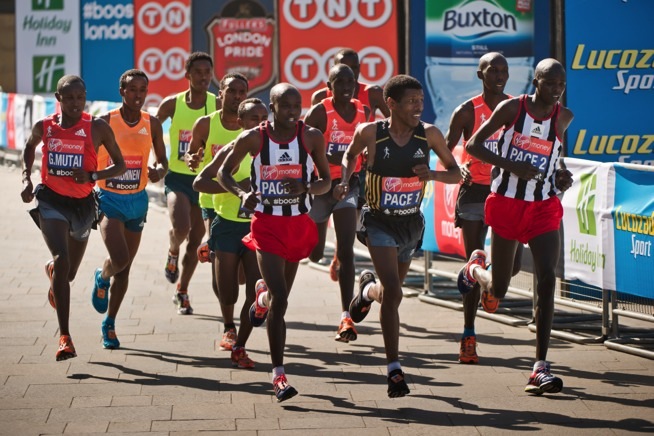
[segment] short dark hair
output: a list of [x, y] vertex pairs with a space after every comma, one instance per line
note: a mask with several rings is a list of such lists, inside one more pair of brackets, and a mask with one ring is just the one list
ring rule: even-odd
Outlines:
[[78, 82], [80, 83], [86, 88], [85, 82], [84, 81], [80, 76], [69, 74], [70, 75], [65, 75], [60, 78], [57, 83], [56, 92], [60, 93], [63, 88], [68, 85], [74, 83]]
[[341, 48], [334, 56], [334, 60], [337, 61], [338, 59], [342, 59], [344, 57], [350, 56], [354, 56], [358, 58], [358, 53], [354, 50], [350, 48]]
[[384, 85], [383, 96], [385, 101], [389, 97], [396, 101], [400, 101], [406, 89], [422, 90], [423, 88], [422, 84], [412, 76], [400, 74], [393, 77]]
[[221, 90], [225, 88], [226, 82], [230, 79], [238, 79], [244, 81], [248, 87], [249, 89], [249, 82], [246, 76], [240, 73], [236, 72], [231, 72], [233, 73], [228, 73], [224, 75], [220, 81], [219, 86]]
[[128, 78], [133, 77], [139, 77], [144, 78], [147, 84], [149, 84], [149, 79], [145, 72], [141, 70], [137, 69], [129, 69], [123, 73], [120, 77], [119, 82], [120, 89], [124, 89], [127, 85]]
[[354, 72], [353, 72], [350, 67], [345, 64], [336, 64], [329, 70], [328, 79], [330, 83], [334, 81], [339, 73], [344, 70], [349, 70], [354, 76]]
[[247, 106], [250, 104], [255, 105], [262, 104], [267, 111], [267, 109], [264, 104], [263, 101], [258, 98], [247, 98], [240, 103], [238, 107], [238, 111], [237, 113], [239, 118], [241, 118], [245, 115]]
[[193, 62], [200, 60], [205, 60], [209, 62], [212, 67], [213, 67], [213, 60], [209, 54], [205, 52], [194, 52], [189, 55], [189, 56], [186, 61], [185, 65], [185, 69], [187, 73], [189, 72], [192, 66]]

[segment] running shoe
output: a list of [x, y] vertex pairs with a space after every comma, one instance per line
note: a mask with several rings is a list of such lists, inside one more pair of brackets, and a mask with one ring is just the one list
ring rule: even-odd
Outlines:
[[244, 347], [233, 347], [231, 354], [231, 360], [233, 366], [241, 369], [251, 369], [255, 367], [255, 362], [251, 359], [249, 357], [246, 352]]
[[471, 269], [472, 265], [479, 265], [484, 269], [486, 266], [486, 253], [482, 250], [477, 249], [473, 251], [468, 261], [459, 272], [457, 280], [457, 285], [458, 289], [461, 294], [466, 294], [471, 291], [477, 280], [473, 277]]
[[496, 298], [497, 297], [492, 296], [490, 292], [484, 289], [481, 294], [481, 302], [482, 306], [487, 313], [495, 313], [498, 308], [500, 303], [500, 299]]
[[178, 255], [172, 255], [169, 251], [168, 255], [165, 268], [165, 276], [168, 281], [173, 284], [177, 282], [179, 276], [178, 261]]
[[258, 327], [262, 325], [265, 321], [268, 313], [268, 308], [259, 304], [259, 296], [263, 293], [268, 291], [267, 285], [265, 283], [263, 279], [259, 279], [256, 283], [255, 288], [255, 300], [252, 304], [249, 310], [249, 318], [251, 323], [253, 327]]
[[355, 328], [352, 320], [349, 316], [341, 320], [335, 339], [336, 341], [348, 343], [350, 341], [355, 341], [357, 338], [357, 332]]
[[190, 300], [188, 295], [186, 292], [182, 293], [178, 291], [173, 297], [173, 303], [177, 305], [177, 311], [179, 315], [193, 315], [193, 309], [190, 304]]
[[402, 397], [410, 393], [410, 389], [405, 381], [405, 376], [401, 369], [395, 369], [389, 373], [387, 378], [388, 384], [388, 388], [387, 392], [389, 397], [392, 398]]
[[273, 384], [274, 391], [278, 402], [282, 402], [291, 398], [298, 394], [298, 391], [290, 385], [289, 385], [285, 374], [281, 374], [274, 379]]
[[101, 330], [103, 341], [103, 347], [106, 349], [117, 349], [120, 347], [120, 343], [116, 335], [115, 330], [115, 325], [103, 322], [101, 326]]
[[337, 257], [334, 257], [331, 262], [329, 268], [329, 275], [331, 280], [338, 283], [339, 277], [340, 263]]
[[525, 388], [525, 392], [532, 394], [539, 395], [546, 393], [557, 393], [561, 391], [563, 387], [563, 382], [559, 377], [553, 376], [550, 372], [550, 364], [546, 363], [545, 365], [540, 367], [533, 371]]
[[476, 336], [469, 336], [461, 339], [460, 344], [459, 363], [472, 364], [476, 364], [480, 361], [476, 352]]
[[225, 331], [219, 344], [220, 349], [224, 351], [232, 351], [237, 339], [237, 333], [234, 328], [230, 328]]
[[50, 282], [50, 287], [48, 293], [48, 299], [49, 303], [53, 309], [56, 309], [56, 304], [54, 296], [53, 285], [53, 279], [54, 261], [50, 259], [45, 265], [45, 271], [48, 278]]
[[59, 347], [56, 353], [56, 361], [61, 361], [76, 357], [77, 356], [71, 337], [68, 335], [61, 335], [59, 341]]
[[349, 310], [352, 319], [355, 323], [359, 323], [364, 320], [368, 313], [372, 304], [372, 301], [366, 301], [363, 296], [363, 292], [366, 286], [370, 283], [376, 283], [375, 277], [373, 272], [368, 270], [363, 270], [360, 275], [359, 280], [359, 290], [357, 294], [350, 303]]
[[200, 263], [206, 263], [211, 261], [211, 251], [209, 247], [208, 242], [204, 242], [198, 247], [197, 252], [198, 259]]
[[108, 306], [109, 296], [110, 280], [106, 280], [102, 278], [102, 268], [98, 268], [95, 272], [94, 279], [94, 283], [92, 293], [92, 304], [95, 309], [98, 313], [106, 313]]

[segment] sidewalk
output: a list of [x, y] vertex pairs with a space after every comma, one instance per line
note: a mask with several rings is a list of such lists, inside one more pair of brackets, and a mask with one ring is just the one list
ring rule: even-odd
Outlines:
[[276, 404], [271, 388], [271, 368], [265, 328], [255, 329], [248, 344], [248, 355], [258, 363], [254, 371], [232, 369], [228, 352], [218, 350], [217, 341], [222, 331], [220, 308], [210, 286], [210, 267], [200, 263], [189, 288], [195, 315], [178, 317], [171, 300], [175, 288], [163, 276], [169, 222], [164, 209], [151, 207], [138, 256], [132, 268], [130, 286], [115, 326], [123, 348], [112, 351], [101, 348], [100, 325], [102, 318], [90, 305], [92, 274], [107, 254], [98, 232], [93, 232], [84, 260], [71, 291], [71, 332], [79, 357], [63, 362], [55, 362], [58, 333], [56, 315], [47, 302], [48, 283], [42, 267], [50, 256], [39, 232], [25, 211], [30, 207], [20, 201], [20, 172], [0, 165], [1, 204], [0, 229], [0, 435], [73, 434], [94, 433], [180, 435], [184, 434], [295, 435], [483, 435], [538, 431], [550, 434], [611, 434], [654, 431], [654, 361], [609, 350], [601, 345], [580, 345], [553, 339], [549, 354], [555, 374], [561, 376], [565, 385], [562, 394], [533, 397], [523, 392], [533, 364], [535, 337], [526, 327], [513, 327], [477, 318], [479, 365], [458, 365], [458, 343], [463, 326], [463, 313], [424, 303], [415, 298], [404, 298], [400, 309], [401, 325], [400, 356], [412, 394], [393, 401], [386, 396], [385, 357], [376, 303], [359, 329], [359, 340], [346, 345], [333, 340], [340, 313], [337, 285], [325, 273], [301, 264], [291, 295], [286, 319], [288, 331], [285, 366], [290, 382], [301, 394], [285, 403]]

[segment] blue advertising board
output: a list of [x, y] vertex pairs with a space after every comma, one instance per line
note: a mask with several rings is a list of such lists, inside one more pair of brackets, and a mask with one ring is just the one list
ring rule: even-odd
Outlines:
[[85, 79], [87, 88], [87, 99], [92, 100], [120, 101], [119, 86], [119, 78], [124, 71], [134, 67], [134, 8], [132, 0], [81, 0], [81, 30], [82, 75]]
[[654, 2], [650, 0], [566, 0], [565, 5], [565, 40], [567, 79], [567, 104], [576, 116], [568, 129], [567, 146], [568, 156], [605, 162], [621, 162], [654, 165], [654, 125], [651, 121], [652, 104], [654, 100], [654, 39], [651, 22], [654, 12]]

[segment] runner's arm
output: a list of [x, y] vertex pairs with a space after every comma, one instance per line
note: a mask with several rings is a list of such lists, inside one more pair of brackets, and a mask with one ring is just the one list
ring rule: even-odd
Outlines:
[[31, 179], [32, 168], [35, 157], [35, 150], [39, 143], [41, 142], [43, 134], [43, 120], [39, 120], [32, 128], [31, 134], [27, 139], [23, 150], [21, 154], [22, 178], [23, 187], [21, 193], [21, 197], [24, 202], [28, 203], [32, 201], [34, 197], [33, 192], [33, 185]]

